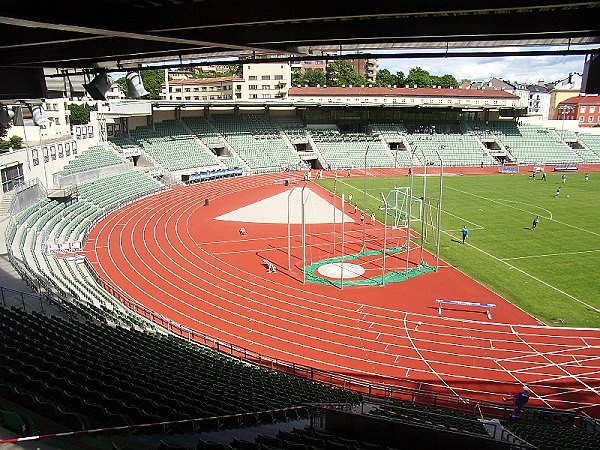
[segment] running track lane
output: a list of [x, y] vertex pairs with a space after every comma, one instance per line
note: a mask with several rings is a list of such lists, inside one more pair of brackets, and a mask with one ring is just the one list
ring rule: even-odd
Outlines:
[[[250, 236], [239, 237], [240, 222], [216, 221], [214, 217], [291, 188], [272, 183], [281, 173], [209, 183], [176, 189], [144, 199], [118, 210], [96, 226], [86, 244], [86, 255], [100, 276], [160, 314], [197, 331], [273, 357], [382, 382], [414, 387], [422, 383], [425, 387], [462, 396], [492, 400], [514, 393], [517, 384], [527, 383], [534, 394], [531, 403], [552, 407], [587, 409], [600, 402], [600, 332], [596, 330], [557, 329], [541, 326], [532, 318], [455, 269], [445, 266], [437, 272], [382, 287], [347, 287], [343, 290], [327, 285], [301, 284], [299, 226], [292, 226], [294, 258], [291, 274], [287, 270], [287, 225], [272, 224], [244, 224]], [[489, 322], [482, 312], [444, 309], [444, 317], [437, 317], [435, 298], [450, 298], [498, 304], [493, 313], [495, 322]], [[316, 259], [331, 253], [331, 225], [310, 225], [308, 243]], [[362, 226], [348, 223], [346, 238], [350, 247], [361, 248]], [[261, 262], [265, 256], [278, 266], [278, 273], [267, 276]], [[374, 242], [382, 239], [383, 228], [379, 223], [367, 231]], [[311, 184], [312, 190], [331, 202], [331, 193]], [[204, 198], [210, 199], [210, 206], [204, 207]]]

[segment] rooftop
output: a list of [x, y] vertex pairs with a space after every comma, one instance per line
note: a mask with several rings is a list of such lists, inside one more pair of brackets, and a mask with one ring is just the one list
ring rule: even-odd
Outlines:
[[461, 89], [438, 88], [374, 87], [291, 87], [288, 92], [288, 96], [361, 96], [394, 97], [452, 97], [475, 98], [491, 98], [518, 99], [518, 97], [505, 91], [488, 89], [486, 90]]

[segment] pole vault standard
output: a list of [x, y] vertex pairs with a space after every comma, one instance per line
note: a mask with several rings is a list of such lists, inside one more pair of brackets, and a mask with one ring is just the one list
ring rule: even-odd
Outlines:
[[287, 198], [287, 203], [288, 201], [287, 208], [287, 229], [288, 237], [287, 235], [288, 253], [288, 271], [291, 271], [291, 217], [290, 219], [291, 213], [290, 211], [291, 205], [290, 206], [291, 201], [291, 197], [293, 193], [296, 188], [294, 186], [290, 191]]
[[408, 274], [409, 268], [411, 240], [411, 227], [412, 209], [413, 187], [413, 179], [414, 175], [413, 164], [414, 153], [416, 150], [417, 145], [414, 145], [414, 148], [409, 150], [409, 171], [410, 173], [409, 182], [407, 213], [407, 234], [406, 247], [407, 251], [406, 255], [406, 271]]
[[386, 260], [387, 238], [387, 226], [388, 204], [387, 199], [383, 193], [380, 193], [384, 204], [384, 235], [383, 246], [382, 269], [382, 278], [381, 285], [385, 287], [385, 276]]
[[306, 232], [305, 209], [305, 203], [308, 198], [308, 195], [305, 200], [304, 192], [307, 186], [305, 182], [305, 184], [302, 188], [301, 193], [301, 206], [302, 228], [302, 253], [303, 275], [303, 284], [307, 283], [306, 282]]
[[[368, 144], [366, 150], [364, 157], [364, 173], [363, 202], [362, 215], [366, 214], [367, 209], [366, 207], [367, 185], [367, 156], [370, 148]], [[363, 227], [362, 240], [362, 248], [361, 252], [366, 252], [366, 246], [365, 242], [366, 238], [366, 218], [362, 222]]]
[[439, 268], [439, 255], [440, 251], [441, 229], [442, 198], [443, 188], [443, 178], [444, 164], [441, 155], [436, 148], [436, 151], [440, 164], [439, 190], [437, 214], [437, 221], [436, 228], [437, 226], [436, 240], [436, 261], [435, 270], [437, 271]]
[[425, 215], [426, 213], [425, 206], [427, 195], [427, 159], [423, 149], [420, 149], [423, 159], [424, 176], [423, 181], [423, 193], [421, 205], [421, 225], [422, 223], [421, 232], [421, 241], [419, 257], [419, 264], [423, 262], [423, 249], [425, 242], [425, 236], [426, 230], [425, 225], [427, 220]]
[[345, 194], [342, 194], [342, 208], [341, 229], [342, 233], [341, 240], [341, 249], [340, 272], [340, 288], [343, 289], [344, 259], [345, 241], [344, 232], [345, 220], [344, 222], [345, 208]]
[[332, 237], [333, 247], [332, 256], [336, 255], [335, 254], [336, 242], [336, 203], [337, 193], [336, 195], [337, 187], [337, 179], [338, 178], [334, 179], [333, 200], [332, 202], [333, 206], [333, 230]]

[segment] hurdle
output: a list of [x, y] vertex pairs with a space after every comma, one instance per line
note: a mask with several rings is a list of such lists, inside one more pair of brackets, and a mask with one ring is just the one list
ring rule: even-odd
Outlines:
[[286, 186], [287, 186], [290, 184], [296, 184], [298, 183], [298, 179], [296, 178], [290, 177], [292, 178], [282, 178], [274, 180], [273, 179], [273, 184], [282, 184]]
[[485, 308], [488, 319], [491, 320], [492, 318], [491, 313], [491, 309], [496, 307], [496, 304], [483, 303], [475, 302], [469, 302], [465, 301], [453, 300], [437, 299], [436, 302], [438, 305], [438, 315], [442, 316], [442, 305], [452, 305], [472, 307], [479, 308]]

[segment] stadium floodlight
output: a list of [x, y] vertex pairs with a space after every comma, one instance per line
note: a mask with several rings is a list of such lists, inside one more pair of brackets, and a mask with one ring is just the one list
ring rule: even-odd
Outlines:
[[6, 107], [4, 107], [0, 109], [0, 123], [3, 127], [7, 127], [10, 122], [14, 117], [14, 112]]
[[126, 77], [127, 86], [128, 90], [128, 97], [136, 99], [144, 96], [150, 94], [145, 88], [143, 84], [142, 78], [138, 72], [129, 72]]
[[48, 128], [50, 121], [46, 115], [42, 105], [37, 105], [29, 106], [33, 119], [34, 125], [38, 126], [41, 128]]
[[106, 100], [106, 93], [110, 90], [113, 80], [107, 73], [103, 72], [97, 75], [91, 82], [83, 85], [85, 89], [91, 97], [95, 100]]

